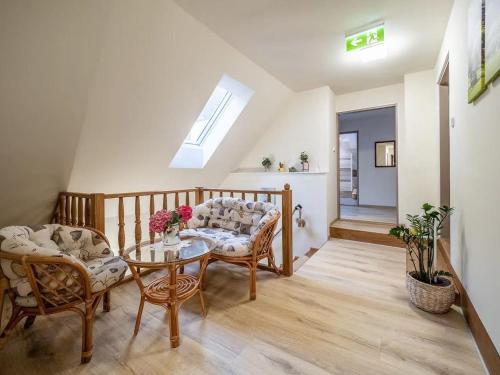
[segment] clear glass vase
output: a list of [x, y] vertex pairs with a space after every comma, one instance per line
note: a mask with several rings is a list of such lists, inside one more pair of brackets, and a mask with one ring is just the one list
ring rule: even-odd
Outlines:
[[179, 224], [174, 224], [166, 229], [162, 234], [162, 238], [163, 246], [168, 249], [171, 250], [178, 250], [180, 247], [181, 242], [179, 233], [180, 229]]

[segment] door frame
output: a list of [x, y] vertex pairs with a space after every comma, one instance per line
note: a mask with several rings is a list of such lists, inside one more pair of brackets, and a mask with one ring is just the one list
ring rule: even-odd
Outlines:
[[[337, 220], [341, 219], [340, 210], [340, 175], [339, 171], [340, 161], [339, 142], [340, 126], [340, 115], [350, 113], [367, 111], [386, 108], [394, 108], [395, 114], [395, 137], [396, 147], [399, 151], [400, 149], [398, 131], [398, 118], [399, 112], [398, 103], [384, 105], [371, 107], [365, 107], [357, 109], [342, 111], [336, 113], [336, 163], [337, 175], [336, 179], [337, 183]], [[396, 159], [396, 180], [396, 225], [399, 225], [399, 167], [400, 163], [398, 159]], [[359, 158], [358, 160], [358, 175], [359, 173]], [[358, 195], [359, 193], [359, 178], [358, 180]], [[358, 137], [358, 145], [359, 143], [359, 135]], [[358, 207], [359, 205], [359, 198], [358, 200]], [[358, 154], [359, 152], [359, 146], [358, 148]]]
[[339, 130], [338, 135], [338, 145], [339, 143], [338, 152], [338, 156], [337, 158], [339, 163], [338, 164], [337, 174], [338, 176], [338, 193], [339, 211], [340, 209], [340, 144], [339, 140], [341, 134], [356, 134], [356, 140], [357, 146], [356, 150], [357, 154], [357, 172], [358, 184], [357, 188], [358, 192], [358, 197], [356, 206], [359, 206], [359, 198], [360, 194], [359, 189], [359, 131], [352, 131], [340, 132]]
[[[448, 53], [443, 62], [437, 83], [438, 87], [439, 119], [439, 139], [440, 151], [439, 155], [440, 165], [440, 205], [447, 203], [451, 208], [451, 144], [450, 121], [450, 106], [449, 75], [450, 70], [449, 55]], [[441, 238], [441, 243], [446, 253], [450, 256], [451, 250], [451, 220], [448, 220], [446, 224], [445, 232], [447, 232], [448, 238]], [[445, 121], [443, 118], [443, 113], [441, 87], [447, 87], [447, 116]], [[447, 176], [447, 192], [443, 192], [443, 179], [445, 172]], [[443, 149], [447, 149], [447, 153], [445, 162], [443, 166]], [[446, 125], [446, 139], [443, 139], [443, 129]], [[447, 196], [449, 202], [443, 202], [443, 197]], [[443, 171], [444, 166], [447, 170]]]

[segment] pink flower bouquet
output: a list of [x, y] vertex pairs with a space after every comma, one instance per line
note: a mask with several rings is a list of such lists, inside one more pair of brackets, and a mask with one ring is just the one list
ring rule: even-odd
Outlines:
[[155, 214], [150, 217], [149, 223], [149, 227], [150, 231], [157, 233], [162, 233], [174, 226], [182, 223], [185, 224], [192, 216], [192, 208], [188, 206], [183, 205], [174, 210], [168, 210], [164, 209], [156, 212]]

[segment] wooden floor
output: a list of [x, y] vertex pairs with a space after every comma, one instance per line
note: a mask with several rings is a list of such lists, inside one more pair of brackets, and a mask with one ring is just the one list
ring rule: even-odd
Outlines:
[[25, 330], [20, 326], [0, 354], [0, 371], [2, 375], [15, 374], [241, 374], [484, 374], [483, 369], [462, 315], [456, 309], [444, 315], [431, 315], [412, 307], [408, 302], [404, 282], [405, 253], [403, 249], [342, 240], [331, 240], [290, 278], [280, 277], [263, 271], [259, 271], [257, 301], [248, 302], [248, 273], [243, 269], [223, 264], [209, 266], [209, 279], [206, 293], [209, 309], [206, 319], [201, 319], [198, 298], [186, 302], [181, 311], [181, 347], [169, 349], [166, 314], [162, 308], [146, 304], [141, 330], [135, 339], [132, 334], [138, 299], [137, 287], [133, 282], [122, 285], [113, 293], [111, 313], [98, 312], [94, 333], [94, 355], [91, 364], [80, 366], [80, 318], [75, 315], [54, 316], [37, 320], [32, 328]]
[[353, 220], [366, 221], [386, 223], [397, 224], [397, 211], [396, 207], [368, 206], [361, 206], [340, 205], [340, 219]]

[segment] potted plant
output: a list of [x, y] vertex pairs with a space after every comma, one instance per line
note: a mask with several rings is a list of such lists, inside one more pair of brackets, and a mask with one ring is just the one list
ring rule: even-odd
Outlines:
[[264, 157], [261, 164], [266, 169], [264, 170], [269, 171], [272, 165], [272, 162], [270, 158], [268, 157]]
[[452, 280], [442, 276], [452, 277], [451, 273], [436, 269], [436, 244], [446, 219], [451, 215], [454, 209], [446, 206], [436, 207], [426, 203], [422, 207], [423, 213], [419, 215], [406, 215], [410, 226], [404, 225], [396, 226], [390, 230], [389, 235], [404, 241], [413, 269], [407, 272], [406, 279], [406, 284], [411, 302], [420, 309], [433, 313], [444, 313], [448, 311], [455, 299], [455, 290]]
[[309, 161], [308, 163], [309, 156], [304, 150], [300, 155], [300, 159], [302, 166], [302, 171], [309, 171]]
[[180, 238], [179, 233], [181, 224], [186, 224], [188, 220], [190, 220], [192, 216], [192, 208], [183, 204], [176, 209], [170, 211], [165, 209], [158, 211], [150, 217], [149, 224], [149, 228], [151, 232], [162, 234], [162, 240], [164, 247], [174, 250], [178, 250], [180, 247]]

